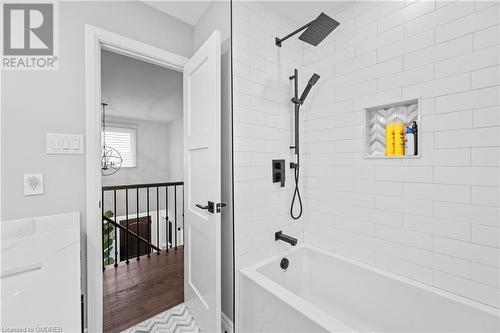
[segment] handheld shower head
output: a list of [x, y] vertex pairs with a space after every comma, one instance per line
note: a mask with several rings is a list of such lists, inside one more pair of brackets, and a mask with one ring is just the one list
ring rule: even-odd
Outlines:
[[314, 86], [316, 84], [320, 77], [318, 74], [314, 73], [309, 80], [299, 100], [301, 105], [302, 104], [303, 104], [313, 85]]
[[318, 74], [314, 73], [309, 80], [308, 83], [309, 84], [312, 86], [312, 85], [316, 84], [320, 77]]
[[[298, 185], [299, 177], [299, 151], [300, 147], [299, 142], [299, 123], [300, 107], [304, 102], [308, 95], [312, 87], [316, 84], [320, 77], [316, 72], [310, 78], [299, 100], [298, 97], [298, 70], [294, 68], [294, 75], [289, 78], [294, 80], [294, 97], [290, 100], [294, 103], [295, 127], [295, 145], [290, 147], [295, 150], [296, 157], [296, 161], [289, 164], [294, 170], [295, 189], [294, 192], [290, 209], [290, 214], [292, 218], [296, 220], [300, 218], [303, 210], [302, 201], [300, 194]], [[295, 215], [294, 208], [295, 203], [298, 198], [299, 206], [299, 211], [297, 215]]]

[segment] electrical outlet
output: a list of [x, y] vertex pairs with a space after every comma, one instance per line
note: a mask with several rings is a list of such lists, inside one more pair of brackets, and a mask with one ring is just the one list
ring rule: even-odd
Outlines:
[[35, 195], [39, 195], [43, 194], [43, 174], [41, 173], [37, 173], [35, 174], [24, 174], [24, 195], [26, 196]]

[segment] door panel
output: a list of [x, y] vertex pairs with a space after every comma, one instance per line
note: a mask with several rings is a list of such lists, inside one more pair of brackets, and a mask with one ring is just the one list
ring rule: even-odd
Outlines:
[[206, 173], [206, 170], [202, 167], [210, 157], [210, 151], [206, 148], [201, 148], [199, 149], [193, 149], [188, 152], [189, 163], [191, 166], [188, 175], [190, 179], [189, 186], [189, 191], [191, 199], [189, 203], [193, 213], [201, 215], [206, 219], [208, 219], [208, 211], [197, 208], [196, 203], [205, 205], [209, 200], [212, 201], [209, 196], [209, 180]]
[[[145, 216], [143, 217], [139, 217], [139, 221], [136, 218], [128, 220], [129, 224], [129, 231], [133, 232], [137, 234], [147, 240], [151, 241], [151, 237], [147, 237], [151, 235], [151, 216]], [[129, 233], [128, 242], [128, 257], [129, 259], [137, 257], [138, 248], [137, 247], [137, 239]], [[126, 238], [126, 231], [120, 229], [120, 261], [123, 261], [127, 259], [126, 252], [127, 241]], [[144, 242], [140, 241], [139, 244], [139, 256], [146, 255], [148, 252], [148, 247]], [[121, 220], [120, 224], [126, 228], [127, 220]]]
[[221, 164], [220, 151], [221, 147], [220, 126], [221, 112], [220, 89], [220, 33], [216, 30], [186, 64], [183, 75], [184, 85], [184, 151], [185, 165], [184, 170], [185, 180], [185, 278], [184, 286], [185, 294], [185, 302], [200, 329], [205, 332], [220, 332], [221, 326], [221, 225], [221, 217], [216, 208], [211, 212], [206, 207], [209, 201], [218, 204], [221, 199]]
[[193, 117], [190, 119], [188, 135], [192, 136], [197, 135], [203, 135], [208, 130], [206, 125], [211, 112], [205, 112], [207, 92], [207, 86], [206, 79], [210, 74], [209, 62], [207, 63], [208, 57], [194, 69], [189, 78], [190, 84], [190, 94], [193, 96], [200, 96], [189, 101]]

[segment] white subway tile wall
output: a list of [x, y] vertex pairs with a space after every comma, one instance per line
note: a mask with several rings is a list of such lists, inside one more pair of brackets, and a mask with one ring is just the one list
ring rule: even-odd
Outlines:
[[[235, 191], [235, 220], [237, 267], [242, 268], [288, 247], [274, 242], [274, 232], [281, 229], [303, 241], [366, 263], [428, 284], [494, 307], [500, 307], [500, 85], [499, 66], [500, 3], [493, 1], [381, 1], [377, 2], [353, 2], [326, 13], [341, 22], [341, 26], [316, 48], [292, 38], [277, 49], [273, 38], [290, 32], [298, 26], [262, 3], [235, 2], [233, 6]], [[421, 97], [421, 158], [408, 160], [363, 159], [363, 108]], [[292, 176], [289, 172], [285, 189], [271, 182], [271, 159], [283, 158], [290, 162], [293, 123], [292, 86], [287, 77], [298, 67], [301, 75], [300, 88], [313, 72], [320, 74], [321, 78], [311, 92], [301, 111], [301, 182], [304, 204], [304, 216], [298, 222], [288, 218], [292, 191]]]
[[[305, 241], [366, 262], [373, 265], [495, 307], [499, 307], [500, 227], [500, 197], [499, 5], [468, 1], [447, 2], [443, 7], [432, 1], [416, 1], [408, 4], [379, 2], [377, 7], [367, 6], [365, 11], [356, 6], [356, 14], [348, 20], [377, 23], [376, 33], [364, 38], [357, 38], [358, 24], [352, 32], [354, 55], [337, 64], [334, 48], [304, 46], [304, 58], [316, 60], [305, 64], [306, 73], [317, 72], [323, 76], [303, 113], [305, 122], [303, 156], [305, 211]], [[354, 117], [349, 125], [348, 115], [359, 115], [363, 107], [422, 97], [422, 158], [413, 160], [362, 160], [362, 128], [359, 118]], [[355, 83], [342, 85], [341, 89], [330, 89], [331, 83], [352, 74]], [[321, 73], [319, 62], [332, 66], [329, 71]], [[334, 95], [330, 105], [321, 98], [322, 94]], [[372, 100], [363, 98], [366, 93], [383, 96]], [[344, 33], [339, 31], [331, 36], [335, 43]], [[332, 12], [333, 17], [350, 15]], [[351, 5], [342, 9], [350, 12]], [[349, 96], [342, 91], [353, 91]]]
[[274, 12], [263, 3], [235, 1], [233, 5], [233, 69], [234, 107], [233, 112], [234, 154], [235, 226], [236, 268], [240, 269], [286, 249], [290, 245], [274, 241], [274, 233], [280, 230], [303, 241], [303, 224], [292, 220], [289, 216], [289, 209], [292, 192], [292, 173], [286, 168], [286, 185], [283, 189], [279, 183], [272, 183], [271, 163], [273, 159], [285, 159], [287, 167], [293, 155], [289, 147], [292, 141], [293, 111], [290, 100], [293, 93], [293, 85], [289, 78], [293, 73], [294, 68], [298, 68], [302, 86], [305, 79], [302, 65], [303, 61], [303, 44], [295, 38], [286, 41], [280, 49], [275, 44], [275, 37], [283, 37], [298, 27], [292, 21]]

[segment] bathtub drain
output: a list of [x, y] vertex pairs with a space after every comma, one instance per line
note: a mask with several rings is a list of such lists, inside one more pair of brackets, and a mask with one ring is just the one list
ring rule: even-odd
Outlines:
[[289, 264], [289, 260], [287, 258], [283, 258], [280, 263], [280, 267], [284, 270], [286, 270], [288, 268]]

